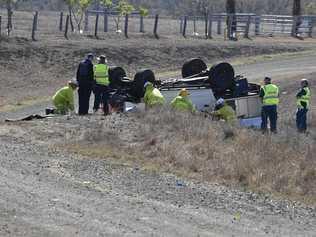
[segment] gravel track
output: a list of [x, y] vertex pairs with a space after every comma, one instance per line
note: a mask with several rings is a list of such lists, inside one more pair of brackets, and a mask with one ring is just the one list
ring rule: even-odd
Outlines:
[[[181, 179], [169, 174], [159, 174], [142, 170], [137, 167], [120, 165], [109, 161], [65, 154], [48, 148], [47, 143], [51, 138], [43, 138], [41, 143], [33, 135], [28, 123], [22, 123], [17, 125], [0, 125], [0, 156], [1, 162], [0, 175], [2, 181], [0, 187], [0, 236], [7, 236], [313, 236], [316, 230], [316, 222], [315, 209], [302, 206], [296, 203], [270, 200], [269, 196], [234, 190], [215, 184], [196, 183]], [[63, 122], [71, 127], [72, 118]], [[64, 118], [57, 118], [57, 124], [62, 123]], [[88, 119], [91, 123], [91, 118], [85, 118], [78, 122], [83, 123]], [[43, 121], [43, 130], [46, 124], [53, 122]], [[58, 140], [59, 130], [56, 135], [51, 135]]]

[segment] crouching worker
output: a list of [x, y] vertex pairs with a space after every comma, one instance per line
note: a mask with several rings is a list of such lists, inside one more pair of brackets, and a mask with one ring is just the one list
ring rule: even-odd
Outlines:
[[153, 107], [160, 106], [164, 105], [165, 101], [165, 99], [159, 90], [156, 88], [154, 86], [151, 82], [146, 82], [144, 85], [145, 92], [144, 99], [145, 106], [146, 110]]
[[74, 80], [68, 82], [68, 86], [66, 86], [62, 88], [56, 92], [52, 99], [53, 100], [53, 104], [55, 108], [54, 111], [55, 114], [60, 114], [64, 115], [68, 113], [69, 112], [73, 112], [74, 110], [74, 92], [78, 87], [78, 82]]
[[173, 108], [180, 111], [185, 111], [193, 113], [197, 111], [196, 110], [190, 98], [189, 97], [190, 94], [189, 91], [184, 88], [180, 90], [179, 95], [172, 100], [170, 104], [172, 108]]
[[224, 120], [229, 123], [232, 123], [236, 121], [237, 119], [236, 114], [232, 107], [227, 104], [223, 98], [221, 98], [217, 100], [215, 106], [215, 110], [210, 114], [220, 120]]

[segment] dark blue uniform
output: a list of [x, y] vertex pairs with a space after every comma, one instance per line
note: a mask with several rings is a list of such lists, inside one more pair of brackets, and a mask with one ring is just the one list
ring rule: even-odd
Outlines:
[[94, 74], [93, 65], [90, 59], [86, 59], [81, 62], [80, 63], [77, 72], [77, 80], [79, 84], [78, 94], [79, 100], [79, 109], [78, 114], [81, 115], [87, 115], [89, 110], [89, 106], [90, 98], [94, 81]]

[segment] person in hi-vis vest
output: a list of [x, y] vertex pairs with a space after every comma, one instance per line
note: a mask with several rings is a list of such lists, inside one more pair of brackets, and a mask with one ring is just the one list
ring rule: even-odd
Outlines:
[[102, 55], [98, 58], [98, 62], [99, 63], [94, 66], [94, 71], [95, 85], [93, 90], [95, 97], [94, 106], [93, 108], [95, 113], [99, 110], [101, 102], [103, 105], [103, 109], [104, 115], [108, 115], [109, 113], [109, 107], [108, 103], [109, 99], [109, 83], [110, 85], [108, 70], [109, 72], [109, 68], [106, 61], [106, 56]]
[[261, 128], [264, 133], [267, 131], [268, 119], [270, 122], [270, 129], [272, 133], [276, 133], [277, 131], [277, 117], [278, 119], [277, 111], [277, 107], [279, 103], [279, 87], [271, 83], [271, 78], [267, 77], [266, 76], [264, 80], [264, 84], [261, 88], [259, 96], [261, 97], [262, 101], [262, 108], [261, 117], [262, 119]]
[[296, 123], [296, 124], [298, 132], [300, 132], [305, 133], [307, 129], [307, 114], [310, 108], [311, 92], [309, 88], [309, 84], [308, 80], [304, 78], [304, 79], [301, 80], [301, 88], [299, 92], [298, 92], [296, 96], [297, 102]]

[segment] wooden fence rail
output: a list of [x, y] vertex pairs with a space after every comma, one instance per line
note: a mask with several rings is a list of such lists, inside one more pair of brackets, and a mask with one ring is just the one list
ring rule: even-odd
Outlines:
[[[148, 34], [153, 34], [157, 39], [164, 35], [168, 35], [181, 36], [185, 38], [192, 38], [209, 39], [223, 37], [230, 39], [249, 38], [261, 36], [312, 37], [314, 34], [314, 27], [316, 23], [316, 16], [305, 16], [261, 15], [259, 16], [251, 13], [230, 15], [224, 14], [210, 14], [206, 16], [182, 16], [177, 18], [155, 15], [143, 17], [137, 11], [123, 17], [119, 24], [119, 31], [116, 31], [117, 12], [103, 11], [87, 11], [82, 22], [83, 30], [72, 32], [72, 20], [69, 14], [62, 12], [55, 13], [39, 12], [32, 13], [28, 12], [15, 11], [13, 15], [11, 23], [12, 27], [8, 28], [8, 19], [3, 17], [6, 12], [0, 12], [0, 34], [3, 35], [4, 27], [9, 36], [31, 37], [34, 41], [54, 34], [58, 37], [64, 37], [67, 39], [74, 35], [83, 34], [83, 36], [89, 36], [93, 35], [97, 38], [101, 39], [105, 37], [107, 33], [120, 33], [127, 38], [131, 38], [137, 34], [144, 34], [146, 29]], [[40, 17], [43, 15], [47, 16], [48, 13], [49, 18]], [[159, 36], [158, 33], [158, 25], [159, 27]]]

